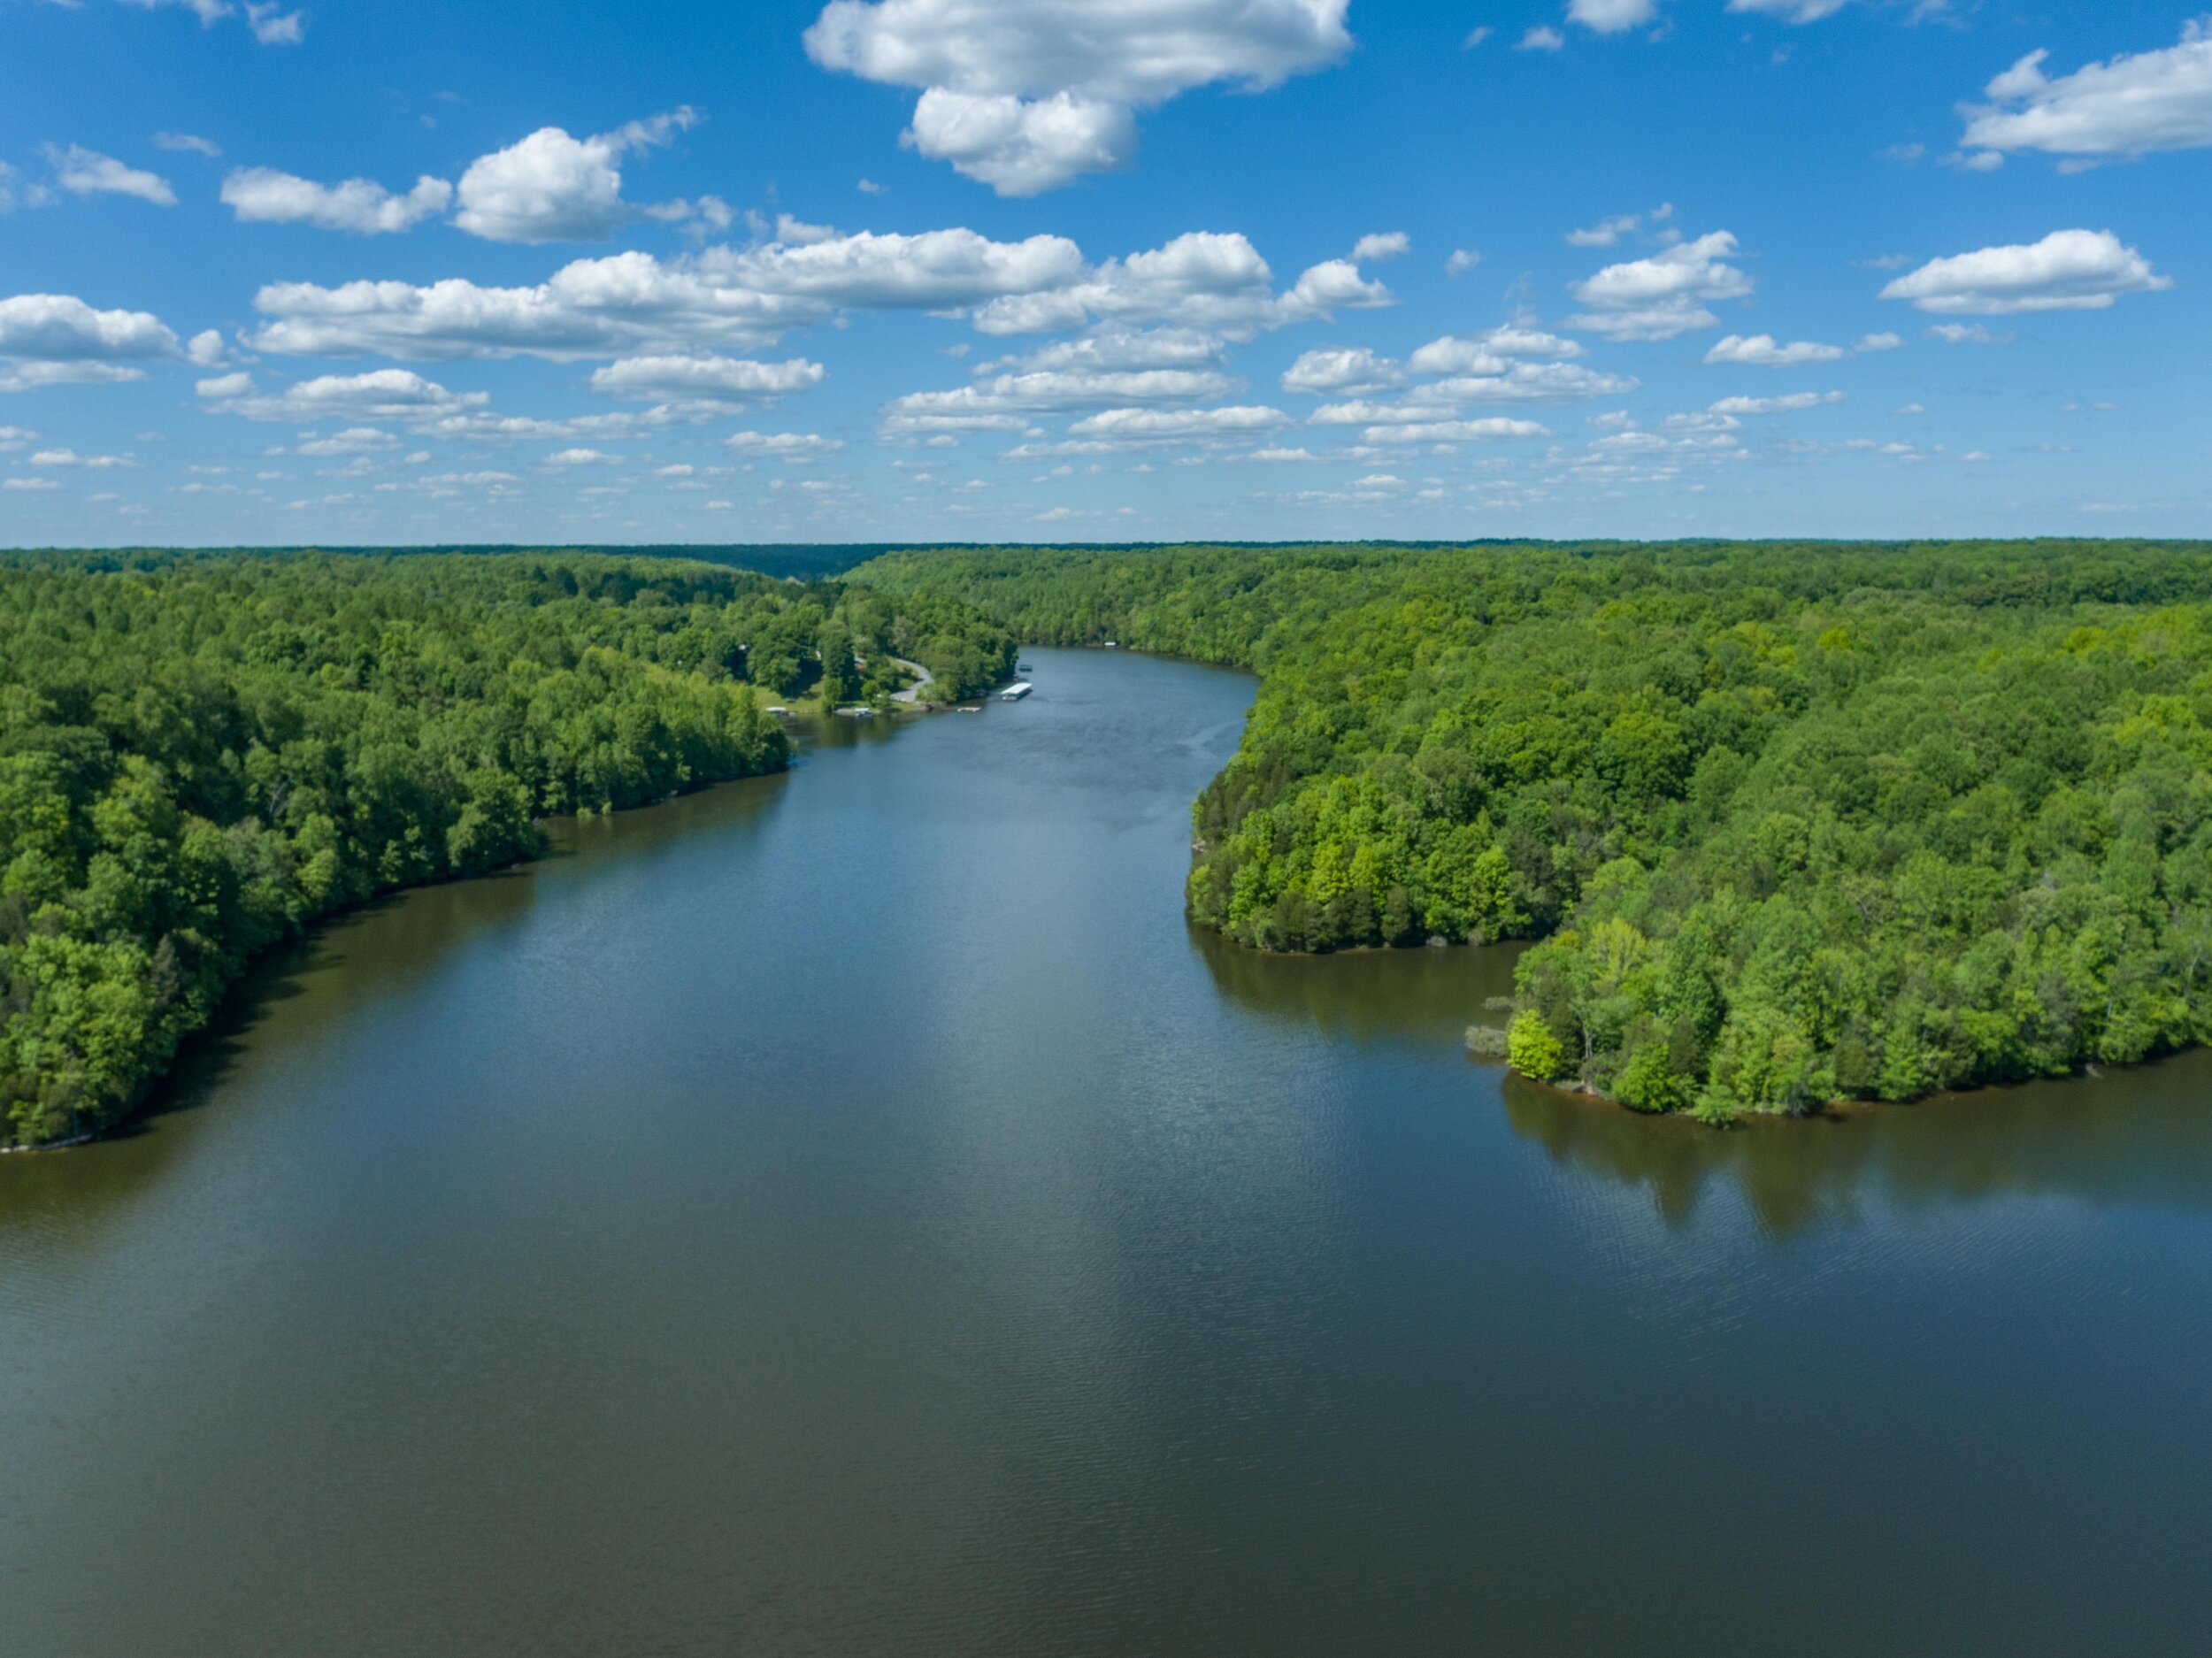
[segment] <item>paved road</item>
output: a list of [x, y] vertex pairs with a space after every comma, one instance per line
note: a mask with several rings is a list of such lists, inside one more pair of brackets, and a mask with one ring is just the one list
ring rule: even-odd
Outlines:
[[892, 699], [895, 703], [916, 704], [919, 690], [933, 681], [934, 676], [919, 664], [904, 659], [892, 658], [896, 664], [917, 676], [917, 684], [892, 694]]

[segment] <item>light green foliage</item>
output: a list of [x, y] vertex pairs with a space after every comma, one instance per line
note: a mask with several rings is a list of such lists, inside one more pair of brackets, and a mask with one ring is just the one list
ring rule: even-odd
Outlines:
[[1257, 948], [1314, 950], [1442, 939], [1539, 938], [1520, 968], [1522, 1017], [1532, 1075], [1571, 1074], [1639, 1108], [1726, 1117], [2066, 1072], [2088, 1062], [2132, 1063], [2212, 1034], [2212, 549], [2201, 544], [1194, 549], [896, 553], [854, 573], [893, 590], [928, 581], [995, 610], [1035, 641], [1125, 645], [1259, 669], [1263, 680], [1239, 753], [1197, 803], [1189, 907], [1198, 921]]
[[324, 914], [396, 887], [495, 870], [537, 848], [536, 816], [634, 806], [704, 784], [783, 768], [788, 746], [746, 679], [777, 697], [801, 695], [822, 675], [818, 641], [877, 664], [934, 649], [981, 676], [1012, 664], [1011, 635], [954, 600], [785, 582], [704, 564], [581, 556], [145, 555], [0, 557], [0, 1141], [45, 1142], [105, 1127], [130, 1110], [254, 954]]
[[1507, 1032], [1506, 1056], [1513, 1068], [1538, 1080], [1558, 1079], [1566, 1073], [1566, 1055], [1564, 1047], [1539, 1012], [1527, 1008], [1516, 1015]]

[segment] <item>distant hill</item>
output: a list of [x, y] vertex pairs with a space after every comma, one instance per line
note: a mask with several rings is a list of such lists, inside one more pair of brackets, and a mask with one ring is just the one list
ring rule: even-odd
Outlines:
[[[1015, 543], [934, 543], [906, 541], [867, 543], [657, 544], [587, 544], [548, 541], [506, 544], [430, 543], [407, 547], [314, 545], [208, 548], [145, 547], [89, 552], [71, 549], [24, 549], [0, 557], [68, 554], [74, 564], [110, 558], [117, 569], [142, 556], [328, 553], [382, 556], [421, 554], [494, 555], [519, 553], [582, 554], [693, 560], [803, 581], [834, 578], [887, 554], [916, 552], [987, 551]], [[1048, 550], [1063, 553], [1134, 553], [1163, 549], [1185, 544], [1143, 542], [1078, 543], [1054, 543]], [[1409, 542], [1397, 541], [1331, 543], [1339, 546], [1386, 546], [1406, 549], [1503, 545], [1494, 541]], [[1309, 542], [1210, 542], [1209, 548], [1279, 551], [1313, 546]]]
[[[426, 554], [493, 555], [521, 553], [586, 554], [695, 560], [783, 578], [815, 580], [838, 575], [859, 564], [894, 550], [906, 550], [909, 544], [613, 545], [603, 546], [553, 542], [507, 544], [435, 543], [405, 547], [312, 545], [192, 549], [157, 547], [111, 549], [106, 554], [119, 567], [140, 555], [212, 554], [216, 555], [319, 553], [382, 556]], [[27, 552], [72, 552], [73, 549], [23, 549]], [[101, 554], [84, 554], [85, 557], [98, 559]]]

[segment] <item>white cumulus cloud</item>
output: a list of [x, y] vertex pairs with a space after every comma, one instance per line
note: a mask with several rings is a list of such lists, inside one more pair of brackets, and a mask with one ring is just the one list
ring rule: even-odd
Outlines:
[[1049, 4], [1010, 4], [992, 0], [833, 0], [804, 35], [805, 49], [818, 65], [870, 81], [918, 88], [922, 92], [904, 142], [1008, 196], [1030, 196], [1127, 165], [1137, 146], [1135, 114], [1195, 88], [1225, 81], [1259, 89], [1336, 62], [1352, 45], [1343, 22], [1349, 0], [1055, 0]]
[[489, 401], [484, 393], [456, 393], [409, 370], [384, 369], [350, 376], [324, 375], [300, 381], [274, 395], [259, 392], [250, 372], [240, 372], [200, 381], [195, 389], [216, 411], [257, 420], [310, 423], [323, 419], [362, 423], [382, 420], [419, 423], [480, 408]]
[[1665, 341], [1701, 329], [1719, 326], [1707, 304], [1749, 296], [1755, 285], [1751, 278], [1727, 261], [1737, 254], [1736, 237], [1723, 230], [1671, 246], [1648, 257], [1609, 266], [1571, 289], [1586, 310], [1568, 326], [1618, 340]]
[[1839, 360], [1847, 354], [1841, 348], [1809, 342], [1779, 344], [1771, 334], [1743, 336], [1730, 334], [1715, 344], [1703, 359], [1708, 364], [1776, 367], [1792, 367]]
[[1551, 435], [1548, 429], [1535, 422], [1502, 417], [1493, 417], [1476, 419], [1371, 426], [1363, 434], [1365, 441], [1375, 444], [1482, 442], [1507, 439], [1527, 439]]
[[1635, 379], [1599, 372], [1578, 364], [1561, 362], [1513, 362], [1486, 372], [1479, 365], [1476, 372], [1448, 376], [1419, 388], [1414, 395], [1416, 401], [1430, 403], [1569, 403], [1620, 395], [1638, 388]]
[[1281, 385], [1286, 391], [1319, 395], [1356, 395], [1394, 388], [1404, 382], [1404, 370], [1398, 362], [1379, 357], [1368, 348], [1336, 348], [1310, 350], [1303, 354], [1281, 377]]
[[709, 356], [658, 355], [622, 358], [593, 372], [591, 389], [617, 398], [729, 403], [754, 397], [771, 397], [808, 389], [821, 383], [827, 372], [822, 365], [797, 357], [778, 364]]
[[[284, 12], [280, 4], [246, 0], [242, 6], [232, 4], [230, 0], [124, 0], [127, 4], [144, 10], [180, 9], [193, 12], [204, 27], [211, 27], [222, 19], [241, 13], [256, 40], [264, 44], [300, 44], [304, 39], [305, 19], [303, 12]], [[77, 0], [61, 0], [65, 4], [75, 4]]]
[[31, 466], [46, 468], [78, 468], [98, 471], [136, 468], [140, 464], [132, 457], [111, 455], [81, 455], [67, 447], [35, 452], [30, 458]]
[[1570, 245], [1578, 247], [1609, 248], [1617, 244], [1624, 235], [1634, 233], [1641, 225], [1640, 215], [1630, 214], [1617, 216], [1602, 220], [1596, 226], [1570, 232], [1565, 239]]
[[111, 382], [142, 379], [142, 363], [176, 357], [180, 349], [176, 335], [151, 314], [120, 310], [101, 311], [70, 295], [24, 294], [0, 300], [0, 391], [25, 391], [55, 384]]
[[2058, 231], [2033, 244], [1993, 247], [1933, 261], [1887, 285], [1881, 297], [1908, 300], [1924, 311], [1944, 314], [2003, 315], [2047, 311], [2108, 309], [2123, 295], [2163, 291], [2172, 287], [2171, 280], [2157, 273], [2142, 256], [2110, 231]]
[[444, 211], [453, 197], [451, 184], [425, 174], [407, 194], [396, 194], [369, 180], [357, 178], [328, 186], [267, 167], [234, 170], [225, 178], [219, 196], [242, 222], [306, 223], [320, 228], [373, 234], [403, 232]]
[[1219, 367], [1224, 350], [1221, 338], [1202, 330], [1177, 327], [1135, 328], [1110, 325], [1077, 339], [1056, 342], [1028, 352], [978, 365], [978, 376], [1011, 372], [1064, 371], [1108, 372], [1153, 369], [1194, 369]]
[[603, 241], [639, 210], [623, 200], [620, 160], [631, 151], [664, 144], [696, 122], [695, 112], [687, 107], [581, 140], [556, 127], [540, 128], [515, 144], [475, 160], [463, 174], [458, 188], [460, 209], [454, 222], [469, 233], [491, 241], [536, 244], [553, 241]]
[[1239, 338], [1291, 324], [1320, 319], [1340, 309], [1371, 309], [1395, 303], [1386, 285], [1363, 277], [1349, 260], [1329, 260], [1306, 270], [1286, 293], [1274, 293], [1272, 269], [1242, 234], [1196, 232], [1179, 236], [1159, 249], [1107, 261], [1075, 281], [1032, 294], [1012, 295], [978, 310], [974, 319], [979, 330], [994, 334], [1073, 331], [1091, 321], [1168, 322]]
[[1082, 173], [1111, 172], [1122, 165], [1136, 146], [1136, 125], [1133, 112], [1122, 105], [1083, 99], [1065, 91], [1030, 101], [1010, 95], [983, 96], [932, 87], [922, 93], [904, 139], [910, 146], [1009, 196], [1031, 196], [1058, 188]]
[[1578, 342], [1528, 327], [1509, 324], [1471, 339], [1448, 334], [1418, 349], [1409, 360], [1409, 366], [1416, 374], [1440, 375], [1499, 372], [1502, 358], [1571, 358], [1582, 357], [1586, 351]]
[[1292, 424], [1289, 415], [1265, 406], [1232, 406], [1190, 410], [1123, 408], [1107, 410], [1077, 422], [1070, 428], [1072, 437], [1116, 447], [1171, 443], [1233, 441], [1274, 431]]
[[786, 211], [778, 215], [776, 222], [776, 240], [789, 246], [807, 246], [837, 240], [840, 233], [833, 226], [810, 224]]
[[305, 15], [301, 12], [284, 12], [275, 0], [261, 3], [247, 0], [244, 8], [250, 29], [257, 42], [263, 44], [300, 44], [304, 39]]
[[1952, 345], [2004, 345], [2013, 342], [2014, 335], [1996, 334], [1983, 325], [1950, 323], [1932, 326], [1925, 331], [1927, 337]]
[[[1466, 405], [1568, 403], [1624, 394], [1639, 388], [1635, 379], [1600, 373], [1576, 363], [1517, 361], [1480, 356], [1455, 357], [1467, 371], [1416, 387], [1396, 403], [1358, 400], [1322, 405], [1310, 418], [1313, 425], [1351, 425], [1426, 424], [1454, 417]], [[1417, 372], [1425, 359], [1433, 365], [1444, 356], [1425, 347], [1411, 361]]]
[[[1793, 24], [1806, 24], [1832, 16], [1849, 4], [1849, 0], [1729, 0], [1728, 10], [1736, 12], [1758, 13], [1777, 16]], [[1940, 9], [1941, 0], [1927, 11]]]
[[748, 431], [735, 434], [723, 441], [738, 455], [797, 462], [836, 452], [844, 447], [843, 441], [812, 434], [778, 433], [772, 434]]
[[1035, 416], [1056, 412], [1196, 403], [1232, 395], [1243, 389], [1243, 382], [1216, 371], [1172, 368], [1105, 371], [1077, 368], [995, 375], [952, 390], [909, 394], [886, 405], [882, 434], [895, 440], [941, 432], [1014, 429]]
[[1990, 152], [2034, 150], [2073, 157], [2107, 158], [2212, 146], [2212, 16], [2185, 23], [2178, 44], [2170, 48], [2118, 56], [2055, 79], [2044, 73], [2049, 53], [2041, 50], [2026, 56], [1986, 87], [1987, 105], [1969, 107], [1963, 145]]
[[176, 335], [150, 314], [118, 310], [98, 311], [74, 296], [28, 293], [0, 300], [0, 356], [59, 361], [142, 360], [175, 356]]
[[1709, 414], [1726, 417], [1764, 416], [1797, 412], [1845, 402], [1845, 394], [1839, 392], [1805, 393], [1767, 398], [1739, 396], [1722, 400], [1709, 406]]
[[745, 250], [718, 249], [669, 261], [639, 251], [573, 262], [533, 288], [494, 288], [456, 277], [428, 285], [363, 280], [333, 288], [307, 283], [273, 283], [258, 292], [255, 306], [268, 319], [251, 337], [254, 348], [287, 355], [379, 354], [426, 360], [525, 354], [557, 358], [682, 354], [762, 344], [794, 327], [826, 320], [842, 309], [949, 311], [985, 305], [1011, 296], [1033, 301], [1074, 287], [1089, 270], [1075, 243], [1054, 235], [998, 243], [965, 228], [908, 234], [861, 234], [796, 247], [776, 243]]
[[42, 150], [53, 169], [57, 185], [76, 195], [121, 194], [162, 206], [174, 206], [178, 199], [168, 181], [148, 171], [133, 168], [113, 158], [73, 143], [65, 146], [49, 144]]
[[1569, 19], [1595, 32], [1608, 34], [1622, 32], [1654, 22], [1657, 15], [1656, 0], [1570, 0], [1567, 12]]
[[304, 441], [294, 446], [294, 453], [315, 458], [346, 457], [383, 452], [397, 447], [400, 440], [382, 429], [370, 426], [358, 426], [345, 429], [328, 437]]

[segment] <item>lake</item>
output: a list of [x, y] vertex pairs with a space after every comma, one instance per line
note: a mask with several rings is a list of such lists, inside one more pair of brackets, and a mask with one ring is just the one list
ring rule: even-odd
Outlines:
[[2201, 1653], [2212, 1616], [2212, 1055], [2109, 1076], [1722, 1134], [1552, 1094], [1465, 1056], [1462, 1032], [1510, 981], [1509, 950], [1266, 959], [1193, 933], [1180, 910], [1192, 798], [1233, 751], [1254, 687], [1246, 676], [1119, 654], [1039, 651], [1025, 702], [822, 732], [793, 773], [558, 830], [554, 856], [503, 877], [411, 894], [336, 925], [259, 971], [137, 1132], [79, 1152], [0, 1158], [0, 1646], [20, 1658], [275, 1654], [1963, 1654]]

